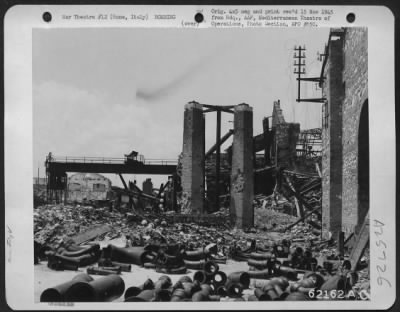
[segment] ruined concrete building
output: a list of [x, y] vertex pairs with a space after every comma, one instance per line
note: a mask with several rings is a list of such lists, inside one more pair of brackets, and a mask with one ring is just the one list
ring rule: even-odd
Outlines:
[[322, 86], [323, 95], [327, 100], [322, 109], [323, 122], [322, 127], [323, 144], [322, 161], [322, 169], [323, 179], [322, 183], [323, 193], [322, 198], [323, 228], [324, 236], [331, 232], [335, 237], [341, 230], [347, 234], [358, 231], [369, 209], [369, 141], [368, 108], [367, 45], [367, 28], [361, 28], [331, 29], [325, 53], [326, 55], [320, 75], [324, 78]]
[[[222, 109], [234, 114], [233, 144], [232, 155], [230, 197], [230, 210], [233, 224], [240, 228], [253, 226], [254, 217], [253, 202], [254, 191], [253, 142], [253, 115], [252, 108], [247, 104], [243, 103], [235, 106], [213, 108], [218, 109]], [[205, 214], [205, 199], [204, 195], [205, 189], [205, 118], [203, 109], [204, 105], [195, 102], [191, 102], [185, 105], [183, 139], [181, 184], [182, 188], [182, 213], [199, 214]]]
[[68, 185], [67, 200], [72, 201], [82, 202], [84, 200], [104, 200], [108, 199], [111, 188], [111, 181], [107, 178], [99, 174], [93, 173], [78, 173], [71, 175], [68, 179]]
[[296, 151], [296, 144], [298, 140], [300, 131], [300, 123], [289, 123], [285, 121], [282, 111], [280, 107], [280, 100], [274, 102], [272, 117], [272, 123], [273, 141], [271, 147], [271, 157], [276, 166], [280, 167], [289, 168], [293, 169], [295, 167]]

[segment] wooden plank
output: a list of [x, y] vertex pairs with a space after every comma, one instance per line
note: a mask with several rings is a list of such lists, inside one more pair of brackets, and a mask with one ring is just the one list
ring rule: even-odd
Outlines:
[[356, 240], [354, 246], [350, 255], [351, 269], [353, 271], [355, 271], [358, 263], [363, 255], [365, 250], [368, 245], [369, 241], [369, 211], [368, 211], [361, 228], [359, 233], [356, 237]]
[[342, 256], [344, 255], [344, 233], [345, 232], [341, 231], [338, 233], [337, 244], [338, 242], [337, 251], [340, 256]]
[[111, 227], [108, 225], [102, 225], [100, 226], [96, 226], [82, 233], [80, 233], [76, 235], [71, 238], [76, 244], [81, 244], [83, 243], [94, 239], [100, 235], [104, 234], [111, 231]]

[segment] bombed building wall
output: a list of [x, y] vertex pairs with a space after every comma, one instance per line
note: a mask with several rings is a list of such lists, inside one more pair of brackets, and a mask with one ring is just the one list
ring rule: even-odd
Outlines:
[[[208, 212], [217, 211], [221, 207], [215, 207], [215, 200], [216, 192], [215, 194], [216, 178], [216, 174], [215, 170], [216, 162], [216, 155], [212, 153], [205, 161], [206, 188], [207, 210]], [[229, 194], [230, 187], [230, 183], [231, 165], [229, 159], [229, 155], [226, 153], [221, 153], [220, 156], [220, 195], [224, 195]], [[221, 206], [224, 206], [224, 203], [221, 203]]]
[[103, 200], [107, 199], [111, 190], [111, 181], [105, 177], [99, 174], [91, 173], [76, 173], [69, 177], [68, 182], [68, 200], [73, 201], [77, 201], [79, 202], [85, 199], [88, 200]]
[[324, 233], [330, 232], [334, 235], [340, 231], [353, 232], [363, 220], [368, 209], [369, 179], [368, 122], [367, 93], [367, 30], [362, 28], [335, 29], [331, 31], [328, 47], [328, 56], [324, 70], [325, 81], [323, 85], [323, 93], [327, 100], [322, 108], [323, 130], [322, 134], [323, 140], [322, 175], [323, 196], [322, 200]]
[[287, 123], [284, 119], [283, 113], [280, 107], [280, 100], [274, 102], [273, 112], [272, 117], [272, 130], [275, 134], [275, 137], [272, 148], [273, 152], [273, 157], [276, 157], [277, 166], [288, 168], [292, 168], [295, 166], [296, 150], [296, 145], [300, 131], [300, 124], [296, 123]]
[[369, 160], [368, 105], [368, 75], [367, 53], [368, 49], [367, 32], [367, 28], [347, 28], [345, 34], [344, 49], [344, 58], [343, 81], [346, 88], [343, 106], [343, 204], [342, 229], [346, 232], [352, 232], [363, 220], [369, 208]]
[[151, 178], [147, 178], [144, 182], [143, 180], [142, 187], [142, 189], [145, 194], [152, 195], [153, 193], [153, 184], [151, 180]]

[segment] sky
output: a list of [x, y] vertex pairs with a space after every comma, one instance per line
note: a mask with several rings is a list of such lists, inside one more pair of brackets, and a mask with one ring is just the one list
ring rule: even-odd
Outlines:
[[[297, 84], [293, 69], [294, 45], [306, 45], [306, 77], [319, 76], [322, 64], [317, 58], [317, 52], [322, 53], [329, 34], [329, 28], [191, 29], [89, 28], [61, 29], [34, 29], [33, 37], [33, 168], [39, 168], [39, 176], [45, 176], [44, 161], [50, 151], [56, 156], [83, 156], [122, 157], [134, 149], [146, 158], [167, 159], [176, 159], [182, 150], [184, 104], [193, 100], [200, 103], [216, 105], [232, 105], [246, 103], [253, 107], [253, 122], [254, 136], [262, 132], [262, 119], [272, 114], [273, 102], [279, 99], [287, 122], [299, 122], [302, 130], [321, 126], [321, 103], [297, 103]], [[206, 118], [206, 150], [215, 143], [215, 113], [207, 113]], [[301, 91], [304, 98], [320, 97], [321, 93], [314, 83], [303, 83]], [[232, 127], [233, 114], [222, 114], [222, 136]], [[124, 175], [125, 180], [137, 180], [140, 185], [149, 175]], [[166, 176], [151, 176], [156, 188], [166, 180]], [[122, 186], [117, 175], [107, 175], [114, 185]], [[228, 140], [221, 149], [227, 148], [232, 140]]]

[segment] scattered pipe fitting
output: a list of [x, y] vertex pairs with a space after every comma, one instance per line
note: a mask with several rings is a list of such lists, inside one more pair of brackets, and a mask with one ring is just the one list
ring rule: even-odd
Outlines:
[[184, 274], [188, 271], [187, 270], [186, 266], [177, 267], [173, 268], [163, 267], [159, 267], [155, 266], [156, 268], [156, 272], [166, 274]]
[[255, 298], [256, 296], [257, 301], [270, 301], [271, 299], [271, 297], [265, 292], [261, 289], [259, 288], [255, 288], [254, 293]]
[[240, 297], [236, 297], [238, 298], [235, 298], [231, 301], [245, 301], [244, 298]]
[[206, 274], [206, 275], [210, 276], [214, 276], [219, 270], [219, 268], [218, 264], [212, 261], [207, 261], [204, 265], [204, 270]]
[[192, 301], [209, 301], [209, 297], [212, 293], [212, 289], [209, 285], [205, 284], [204, 284], [200, 286], [201, 289], [193, 294], [192, 297]]
[[238, 282], [233, 282], [228, 280], [228, 281], [225, 287], [226, 287], [227, 295], [232, 298], [234, 298], [241, 297], [242, 295], [243, 289], [245, 288], [242, 283]]
[[250, 258], [254, 260], [268, 260], [272, 258], [273, 258], [273, 254], [270, 252], [264, 252], [262, 253], [254, 252], [250, 254]]
[[209, 294], [207, 295], [211, 295], [214, 294], [214, 291], [212, 287], [211, 286], [211, 285], [206, 284], [202, 284], [201, 286], [200, 284], [200, 288], [205, 292]]
[[119, 276], [115, 274], [112, 274], [98, 279], [94, 280], [90, 282], [79, 282], [72, 285], [68, 290], [65, 295], [66, 301], [79, 302], [96, 302], [111, 301], [121, 296], [125, 289], [125, 285], [123, 279]]
[[173, 290], [172, 287], [170, 287], [166, 289], [161, 289], [155, 292], [155, 301], [161, 301], [166, 302], [171, 301], [172, 293]]
[[164, 275], [160, 277], [159, 278], [154, 285], [154, 288], [156, 291], [160, 289], [166, 289], [173, 285], [172, 284], [170, 277], [166, 275]]
[[220, 298], [222, 298], [218, 295], [210, 295], [208, 299], [210, 300], [208, 301], [220, 301]]
[[194, 282], [195, 281], [197, 281], [201, 284], [205, 283], [207, 280], [207, 276], [205, 272], [203, 271], [196, 271], [193, 277]]
[[206, 254], [203, 249], [204, 248], [202, 248], [192, 251], [185, 251], [183, 255], [183, 258], [186, 260], [196, 261], [201, 260], [206, 258]]
[[[269, 296], [269, 300], [281, 300], [287, 295], [285, 292], [289, 285], [289, 283], [287, 279], [282, 277], [277, 278], [277, 277], [272, 279], [261, 287], [261, 291], [268, 297], [262, 297], [264, 298], [268, 298]], [[261, 292], [258, 291], [258, 294], [261, 295]]]
[[207, 254], [215, 254], [213, 255], [217, 254], [218, 250], [217, 244], [213, 243], [208, 244], [204, 249], [204, 252]]
[[171, 302], [181, 301], [186, 298], [187, 298], [186, 294], [184, 289], [179, 288], [174, 290], [171, 296]]
[[238, 283], [239, 283], [246, 289], [249, 287], [250, 283], [250, 275], [246, 272], [241, 272], [234, 272], [228, 275], [228, 281], [232, 282], [233, 284]]
[[178, 281], [182, 283], [186, 282], [188, 283], [192, 283], [193, 281], [191, 277], [189, 276], [185, 276], [181, 277]]
[[87, 274], [96, 275], [106, 275], [115, 274], [119, 274], [121, 273], [121, 269], [119, 268], [114, 269], [102, 267], [88, 267], [87, 270]]
[[183, 287], [184, 290], [187, 298], [191, 298], [194, 293], [200, 290], [201, 290], [200, 284], [199, 282], [195, 280], [193, 283], [188, 283], [184, 282], [182, 283]]
[[200, 286], [200, 290], [196, 292], [192, 295], [192, 301], [220, 301], [220, 296], [215, 296], [211, 298], [210, 298], [213, 294], [213, 289], [210, 285], [204, 284]]
[[149, 289], [147, 290], [143, 290], [139, 295], [131, 297], [126, 298], [125, 301], [126, 302], [149, 302], [153, 300], [155, 294], [155, 290], [153, 289]]
[[358, 282], [358, 273], [356, 272], [350, 272], [347, 274], [346, 285], [347, 285], [351, 288], [352, 287]]
[[196, 302], [201, 301], [208, 301], [208, 297], [203, 291], [199, 291], [195, 293], [194, 293], [192, 297], [192, 301]]
[[323, 283], [328, 279], [325, 280], [325, 277], [320, 274], [316, 272], [310, 271], [304, 272], [303, 279], [309, 278], [313, 278], [316, 282], [316, 288], [320, 288]]
[[103, 259], [105, 258], [98, 260], [98, 265], [101, 266], [113, 266], [120, 267], [122, 272], [131, 272], [131, 266], [130, 264], [122, 263], [114, 261], [108, 260], [110, 259]]
[[289, 294], [283, 299], [286, 301], [304, 301], [309, 300], [309, 297], [305, 294], [307, 293], [297, 291]]
[[61, 249], [62, 248], [66, 249], [68, 251], [76, 251], [81, 250], [87, 248], [87, 246], [81, 246], [77, 245], [74, 241], [70, 240], [70, 241], [61, 243], [63, 244], [62, 245]]
[[259, 301], [259, 299], [255, 296], [257, 295], [251, 295], [249, 296], [247, 301]]
[[143, 264], [143, 267], [147, 269], [155, 269], [156, 267], [156, 265], [155, 264], [150, 262], [147, 262]]
[[277, 264], [275, 264], [274, 267], [274, 274], [283, 276], [291, 280], [296, 280], [297, 278], [297, 271], [294, 269], [290, 267]]
[[303, 278], [300, 282], [302, 287], [310, 287], [314, 288], [319, 289], [325, 281], [323, 277], [319, 274], [314, 272], [306, 272], [308, 273], [304, 274]]
[[134, 286], [130, 287], [125, 291], [125, 296], [124, 294], [125, 299], [132, 297], [138, 296], [143, 290], [149, 290], [154, 289], [154, 284], [152, 280], [151, 279], [147, 279], [142, 285], [138, 286]]
[[345, 291], [346, 285], [346, 281], [344, 277], [340, 275], [335, 275], [330, 278], [322, 285], [320, 289], [323, 291], [329, 291], [334, 290], [338, 291], [340, 290]]
[[277, 292], [275, 287], [273, 285], [269, 285], [265, 287], [263, 287], [262, 292], [264, 292], [266, 297], [264, 298], [271, 298], [268, 300], [280, 300], [280, 296]]
[[220, 286], [225, 285], [225, 284], [227, 280], [227, 276], [224, 272], [220, 271], [218, 271], [213, 275], [212, 282], [215, 286], [217, 289]]
[[282, 290], [286, 290], [289, 285], [289, 282], [287, 278], [283, 277], [275, 277], [270, 280], [270, 284], [278, 285]]
[[227, 297], [228, 295], [228, 293], [226, 287], [224, 285], [220, 285], [222, 286], [217, 287], [216, 291], [217, 295], [219, 295], [221, 297]]
[[187, 272], [187, 268], [184, 266], [180, 266], [182, 267], [175, 268], [171, 268], [169, 271], [170, 274], [185, 274]]
[[204, 260], [192, 261], [188, 260], [184, 260], [185, 266], [189, 269], [202, 270], [204, 268], [205, 262]]
[[139, 265], [141, 266], [146, 262], [147, 256], [152, 253], [150, 252], [145, 250], [144, 247], [129, 247], [125, 248], [117, 247], [113, 245], [109, 244], [107, 247], [110, 251], [110, 260], [115, 261], [126, 263]]
[[273, 276], [271, 270], [269, 269], [263, 269], [265, 270], [253, 271], [249, 271], [247, 272], [250, 278], [255, 279], [269, 279]]
[[248, 265], [258, 269], [263, 269], [270, 268], [271, 266], [271, 261], [269, 260], [261, 260], [249, 259], [248, 261]]
[[63, 267], [67, 269], [72, 266], [76, 265], [80, 267], [90, 265], [96, 263], [100, 255], [100, 251], [98, 250], [90, 253], [86, 253], [80, 256], [72, 257], [61, 255], [53, 251], [47, 251], [46, 254], [48, 257], [48, 267], [53, 268], [60, 271]]
[[210, 256], [209, 259], [211, 260], [215, 263], [222, 264], [226, 264], [227, 260], [227, 257], [216, 257]]
[[66, 301], [65, 299], [65, 295], [68, 289], [73, 285], [78, 282], [88, 282], [93, 281], [92, 277], [85, 273], [81, 273], [77, 275], [71, 280], [53, 287], [47, 289], [43, 291], [40, 297], [40, 302], [61, 302]]
[[64, 248], [63, 247], [61, 251], [58, 251], [59, 254], [63, 256], [72, 257], [76, 257], [81, 256], [88, 253], [94, 252], [100, 250], [100, 245], [96, 244], [97, 245], [93, 245], [74, 251], [69, 251]]
[[74, 264], [68, 263], [58, 260], [50, 260], [52, 261], [48, 261], [48, 267], [53, 270], [59, 271], [68, 270], [77, 271], [78, 269], [78, 264]]

